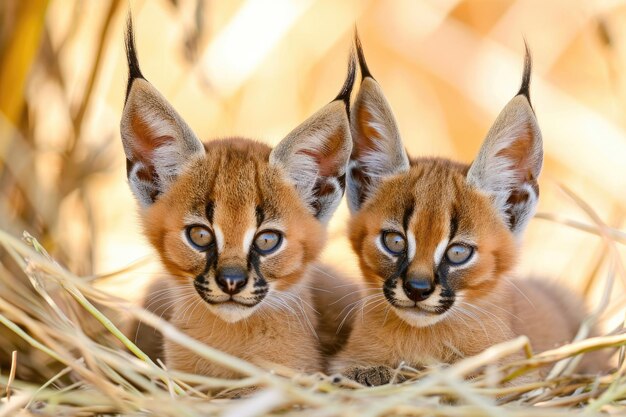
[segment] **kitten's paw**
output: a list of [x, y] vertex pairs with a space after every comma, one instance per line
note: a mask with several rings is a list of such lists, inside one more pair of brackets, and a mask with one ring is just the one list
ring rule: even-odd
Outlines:
[[377, 386], [387, 384], [391, 382], [402, 382], [406, 379], [402, 375], [396, 374], [395, 370], [387, 366], [381, 365], [377, 366], [365, 367], [358, 366], [352, 367], [343, 372], [345, 376], [365, 386]]

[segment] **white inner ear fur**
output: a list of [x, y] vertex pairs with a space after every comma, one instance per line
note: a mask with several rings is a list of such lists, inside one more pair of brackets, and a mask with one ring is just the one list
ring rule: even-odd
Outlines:
[[[507, 211], [510, 207], [508, 200], [514, 190], [528, 192], [528, 200], [512, 208], [516, 215], [516, 224], [511, 226], [513, 233], [519, 237], [523, 231], [529, 219], [533, 216], [538, 196], [530, 185], [524, 181], [526, 172], [530, 171], [534, 179], [537, 179], [540, 173], [543, 159], [542, 138], [535, 116], [526, 97], [522, 95], [518, 95], [507, 104], [488, 133], [476, 159], [472, 164], [467, 175], [467, 180], [469, 184], [483, 191], [492, 197], [494, 206], [507, 223]], [[522, 160], [513, 160], [507, 155], [500, 154], [520, 139], [530, 139], [531, 143]]]
[[[282, 168], [286, 174], [288, 179], [295, 187], [303, 201], [313, 214], [317, 214], [320, 221], [326, 223], [339, 204], [344, 191], [337, 178], [345, 174], [346, 165], [352, 149], [352, 143], [349, 125], [345, 109], [345, 104], [341, 101], [333, 101], [316, 113], [287, 135], [271, 152], [269, 162], [273, 165]], [[320, 163], [331, 166], [332, 175], [323, 177], [325, 182], [333, 185], [334, 191], [319, 198], [315, 194], [315, 186], [322, 177], [320, 170], [320, 165], [313, 155], [323, 157], [331, 147], [336, 151], [328, 156]], [[340, 141], [339, 146], [328, 143], [338, 137]], [[315, 213], [314, 207], [316, 200], [319, 208], [319, 213]]]
[[[360, 203], [371, 196], [383, 178], [408, 171], [410, 167], [409, 159], [403, 146], [394, 116], [390, 106], [386, 100], [378, 83], [371, 78], [366, 78], [361, 84], [361, 88], [357, 96], [352, 113], [351, 122], [352, 136], [355, 143], [357, 158], [351, 160], [347, 178], [348, 188], [348, 204], [352, 213], [358, 211]], [[369, 184], [363, 184], [351, 175], [353, 168], [358, 169], [362, 174], [370, 179]], [[376, 132], [370, 137], [364, 137], [364, 126], [368, 126], [367, 132]], [[362, 120], [362, 107], [367, 115], [367, 120]]]
[[[168, 189], [172, 182], [185, 168], [193, 157], [204, 155], [204, 148], [202, 144], [184, 121], [162, 95], [149, 83], [142, 79], [135, 79], [132, 84], [123, 113], [120, 127], [123, 144], [127, 159], [135, 163], [132, 169], [128, 174], [131, 189], [142, 206], [146, 207], [152, 203], [151, 195], [156, 191], [164, 192]], [[146, 165], [153, 167], [157, 177], [150, 181], [142, 180], [139, 175], [141, 170], [150, 169]], [[135, 132], [135, 126], [143, 126], [145, 131]]]
[[395, 120], [388, 104], [382, 95], [378, 100], [372, 100], [366, 101], [364, 96], [362, 105], [366, 107], [368, 113], [372, 118], [364, 122], [376, 132], [376, 136], [368, 139], [374, 147], [365, 151], [362, 157], [359, 158], [360, 164], [365, 167], [368, 176], [377, 179], [393, 175], [407, 171], [410, 165], [408, 157], [402, 144]]
[[135, 196], [142, 207], [147, 207], [152, 203], [151, 196], [159, 190], [159, 186], [152, 182], [144, 180], [139, 176], [142, 170], [146, 169], [146, 166], [140, 162], [136, 162], [133, 166], [130, 172], [128, 172], [128, 180], [131, 191]]

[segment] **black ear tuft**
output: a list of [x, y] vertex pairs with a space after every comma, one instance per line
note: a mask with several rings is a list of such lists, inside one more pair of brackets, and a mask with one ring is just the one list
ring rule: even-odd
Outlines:
[[357, 52], [360, 70], [361, 72], [362, 80], [368, 77], [374, 79], [367, 65], [364, 54], [361, 42], [358, 33], [357, 29], [355, 28], [354, 40]]
[[356, 76], [356, 64], [354, 55], [354, 51], [351, 49], [349, 57], [348, 70], [347, 77], [338, 95], [333, 101], [342, 100], [345, 104], [347, 113], [349, 114], [350, 106], [350, 98]]
[[127, 29], [125, 39], [126, 53], [127, 57], [127, 61], [129, 69], [129, 74], [126, 95], [127, 100], [133, 81], [138, 78], [145, 79], [145, 78], [141, 72], [137, 56], [135, 43], [133, 29], [132, 18], [132, 14], [129, 12], [127, 20]]
[[531, 55], [530, 50], [526, 41], [524, 41], [525, 49], [524, 69], [523, 71], [522, 82], [519, 90], [516, 95], [524, 95], [527, 99], [530, 104], [530, 93], [529, 91], [531, 78], [532, 64], [532, 59]]

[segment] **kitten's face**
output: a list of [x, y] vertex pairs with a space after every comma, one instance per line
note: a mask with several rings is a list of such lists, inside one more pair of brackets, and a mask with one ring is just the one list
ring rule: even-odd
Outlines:
[[190, 295], [197, 295], [215, 315], [228, 322], [235, 322], [251, 315], [259, 306], [284, 307], [284, 300], [271, 300], [273, 293], [283, 293], [303, 281], [306, 268], [318, 255], [324, 243], [324, 227], [338, 205], [344, 192], [346, 166], [352, 147], [347, 107], [355, 76], [354, 57], [350, 59], [347, 77], [338, 96], [294, 129], [274, 148], [246, 139], [221, 140], [203, 144], [166, 99], [142, 76], [136, 54], [130, 19], [126, 44], [130, 78], [120, 127], [123, 146], [126, 154], [129, 185], [139, 204], [145, 232], [175, 281], [181, 303], [187, 303]]
[[363, 51], [357, 38], [357, 49], [363, 80], [351, 113], [351, 129], [354, 145], [347, 176], [348, 202], [353, 215], [351, 223], [351, 240], [365, 276], [375, 291], [379, 289], [398, 316], [409, 324], [420, 327], [433, 325], [455, 310], [460, 318], [476, 316], [476, 300], [487, 297], [516, 261], [515, 239], [519, 239], [534, 213], [538, 197], [538, 180], [543, 158], [541, 134], [529, 100], [530, 58], [527, 52], [522, 85], [517, 95], [510, 100], [493, 124], [472, 164], [465, 166], [441, 159], [420, 159], [410, 162], [403, 145], [392, 110], [379, 85], [373, 78], [366, 64]]
[[324, 228], [304, 204], [281, 170], [268, 164], [270, 148], [264, 145], [244, 140], [212, 141], [207, 147], [206, 155], [198, 158], [191, 163], [167, 192], [160, 197], [144, 214], [145, 232], [173, 277], [181, 293], [193, 291], [206, 302], [210, 310], [227, 321], [236, 321], [251, 315], [273, 291], [285, 291], [298, 282], [308, 264], [317, 257], [324, 243]]
[[407, 323], [419, 327], [432, 325], [454, 312], [462, 317], [474, 314], [473, 301], [489, 293], [501, 277], [512, 268], [516, 259], [514, 240], [509, 230], [493, 207], [488, 197], [466, 183], [466, 167], [441, 160], [422, 160], [414, 161], [409, 171], [386, 179], [352, 219], [350, 237], [369, 288], [373, 291], [381, 291], [395, 313]]

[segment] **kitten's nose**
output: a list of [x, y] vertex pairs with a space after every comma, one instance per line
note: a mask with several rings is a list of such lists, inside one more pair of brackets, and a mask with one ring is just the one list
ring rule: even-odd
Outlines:
[[403, 288], [407, 297], [413, 301], [417, 302], [422, 301], [426, 299], [433, 293], [434, 289], [434, 284], [430, 279], [426, 278], [408, 278], [404, 283]]
[[247, 283], [247, 271], [239, 267], [223, 267], [218, 270], [216, 276], [216, 282], [220, 289], [221, 289], [226, 293], [232, 295], [239, 293]]

